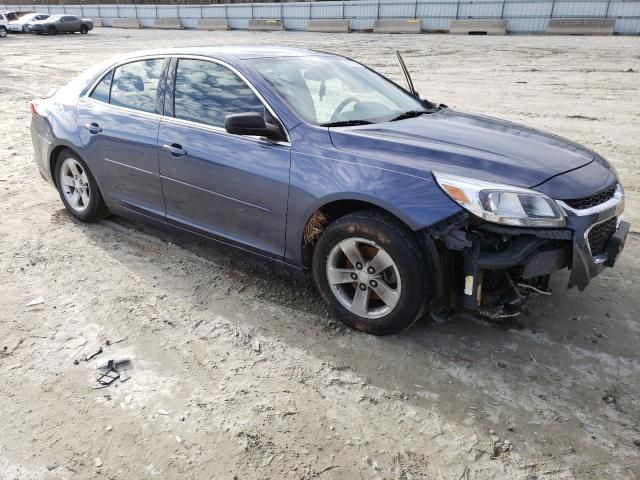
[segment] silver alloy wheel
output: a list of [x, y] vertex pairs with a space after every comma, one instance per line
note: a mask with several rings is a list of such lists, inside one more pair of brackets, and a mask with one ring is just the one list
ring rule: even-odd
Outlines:
[[396, 264], [389, 254], [380, 246], [374, 242], [363, 238], [348, 238], [336, 244], [329, 254], [326, 267], [327, 280], [331, 290], [338, 301], [353, 314], [368, 319], [376, 319], [389, 314], [397, 305], [401, 295], [401, 278]]
[[7, 35], [7, 29], [4, 27], [0, 27], [0, 36], [1, 38], [5, 38]]
[[63, 193], [70, 207], [77, 212], [82, 212], [86, 210], [90, 202], [91, 188], [86, 172], [77, 160], [71, 157], [65, 159], [61, 165], [59, 179]]

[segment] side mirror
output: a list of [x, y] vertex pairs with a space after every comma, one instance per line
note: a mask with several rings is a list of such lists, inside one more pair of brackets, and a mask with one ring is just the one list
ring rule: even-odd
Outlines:
[[281, 140], [283, 136], [280, 130], [277, 126], [266, 123], [262, 115], [256, 112], [247, 112], [227, 115], [225, 119], [225, 128], [228, 133], [239, 135], [246, 135], [259, 136], [269, 138], [276, 140]]

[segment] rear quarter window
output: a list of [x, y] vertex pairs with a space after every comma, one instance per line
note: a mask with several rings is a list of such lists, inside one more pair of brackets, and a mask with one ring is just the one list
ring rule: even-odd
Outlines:
[[112, 79], [110, 99], [110, 103], [114, 105], [151, 113], [160, 113], [157, 100], [158, 89], [162, 73], [162, 68], [164, 63], [164, 59], [149, 59], [126, 64], [116, 68]]
[[106, 74], [94, 89], [90, 96], [93, 99], [107, 103], [109, 104], [111, 87], [113, 75], [113, 71]]

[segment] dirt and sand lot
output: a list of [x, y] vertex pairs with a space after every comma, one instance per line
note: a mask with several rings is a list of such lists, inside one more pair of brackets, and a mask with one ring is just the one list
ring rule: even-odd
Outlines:
[[[0, 294], [0, 479], [372, 479], [640, 479], [640, 217], [640, 37], [455, 37], [443, 35], [407, 35], [132, 31], [97, 29], [87, 35], [44, 37], [13, 35], [0, 43]], [[616, 166], [625, 183], [633, 232], [619, 266], [600, 275], [584, 293], [565, 290], [566, 273], [553, 279], [554, 296], [534, 300], [531, 315], [498, 325], [460, 317], [424, 322], [402, 335], [378, 338], [346, 330], [328, 316], [310, 282], [287, 275], [264, 262], [228, 248], [112, 218], [93, 225], [78, 224], [64, 209], [55, 190], [41, 179], [31, 158], [28, 101], [111, 54], [168, 45], [217, 45], [272, 44], [318, 48], [345, 54], [401, 80], [392, 51], [402, 49], [420, 92], [429, 99], [546, 128], [595, 148]], [[128, 381], [97, 390], [94, 361], [73, 363], [101, 345], [105, 351], [95, 359], [132, 357]], [[25, 306], [39, 296], [44, 303]]]

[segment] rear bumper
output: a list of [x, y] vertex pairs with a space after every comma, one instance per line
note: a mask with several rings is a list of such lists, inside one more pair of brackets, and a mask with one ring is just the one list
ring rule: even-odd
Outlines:
[[55, 185], [51, 172], [49, 161], [54, 145], [51, 130], [45, 118], [36, 114], [32, 114], [31, 129], [31, 136], [34, 153], [34, 159], [40, 173], [43, 178], [53, 185]]

